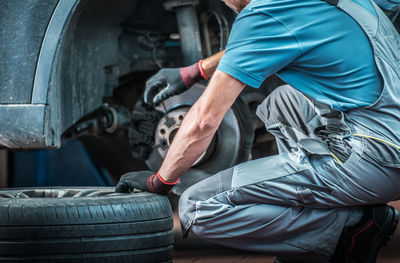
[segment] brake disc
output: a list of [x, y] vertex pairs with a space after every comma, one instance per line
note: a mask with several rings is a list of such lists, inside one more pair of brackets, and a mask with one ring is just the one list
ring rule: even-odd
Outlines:
[[[249, 160], [250, 156], [251, 146], [254, 136], [252, 117], [247, 105], [239, 98], [225, 116], [222, 121], [209, 147], [193, 165], [182, 177], [179, 184], [172, 190], [178, 195], [195, 183], [204, 179], [220, 171], [233, 166], [241, 162]], [[206, 86], [199, 83], [180, 95], [172, 97], [161, 104], [156, 109], [164, 114], [160, 120], [155, 130], [154, 139], [154, 146], [146, 163], [151, 170], [156, 171], [160, 168], [168, 150], [187, 113], [203, 92]]]

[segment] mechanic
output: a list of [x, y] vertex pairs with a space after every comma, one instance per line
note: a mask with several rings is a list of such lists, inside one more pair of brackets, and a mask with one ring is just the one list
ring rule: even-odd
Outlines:
[[212, 77], [207, 88], [188, 113], [158, 173], [147, 171], [127, 173], [121, 179], [115, 191], [126, 192], [134, 188], [167, 195], [180, 177], [205, 151], [225, 114], [246, 85], [257, 89], [270, 74], [276, 74], [288, 84], [277, 88], [258, 106], [257, 115], [263, 120], [268, 131], [276, 137], [280, 154], [247, 162], [221, 172], [198, 183], [186, 190], [180, 199], [179, 212], [184, 233], [190, 232], [206, 240], [236, 248], [273, 254], [276, 262], [375, 262], [379, 248], [391, 238], [398, 221], [398, 212], [385, 203], [400, 198], [400, 38], [390, 21], [374, 2], [367, 0], [342, 0], [338, 1], [306, 0], [221, 0], [238, 13], [226, 50], [191, 66], [178, 69], [163, 69], [147, 82], [144, 99], [150, 103], [156, 103], [184, 91], [201, 79]]

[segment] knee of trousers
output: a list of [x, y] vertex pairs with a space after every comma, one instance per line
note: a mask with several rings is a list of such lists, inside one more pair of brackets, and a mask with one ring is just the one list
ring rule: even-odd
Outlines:
[[[204, 219], [198, 220], [198, 212], [196, 202], [202, 202], [201, 206], [207, 204], [207, 200], [200, 200], [201, 193], [200, 188], [194, 187], [193, 186], [185, 191], [182, 195], [179, 201], [179, 215], [183, 236], [185, 239], [190, 233], [202, 239], [212, 240], [214, 235], [215, 235], [212, 224], [213, 220], [210, 216], [210, 220]], [[211, 216], [213, 212], [209, 210]]]
[[[233, 168], [229, 168], [203, 180], [195, 184], [189, 188], [181, 195], [178, 208], [179, 210], [179, 215], [182, 227], [184, 234], [187, 234], [189, 230], [196, 235], [201, 237], [203, 235], [200, 233], [196, 233], [194, 225], [196, 218], [197, 206], [199, 202], [207, 202], [207, 200], [214, 197], [222, 192], [229, 190], [231, 187], [232, 176], [233, 172]], [[203, 229], [203, 227], [207, 228], [207, 220], [202, 220], [201, 227], [197, 221], [196, 225]]]
[[289, 85], [284, 85], [277, 88], [259, 105], [257, 110], [257, 114], [264, 122], [267, 127], [282, 122], [285, 117], [292, 112], [296, 110], [298, 104], [304, 103], [305, 97], [298, 91]]
[[195, 218], [196, 208], [196, 202], [199, 200], [196, 197], [197, 188], [193, 186], [192, 186], [186, 190], [181, 196], [179, 200], [178, 210], [179, 212], [179, 216], [184, 236], [186, 236]]

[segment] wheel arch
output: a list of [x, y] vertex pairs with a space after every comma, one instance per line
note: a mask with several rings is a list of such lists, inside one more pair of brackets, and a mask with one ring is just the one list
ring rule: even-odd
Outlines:
[[[61, 134], [76, 121], [102, 104], [104, 96], [111, 96], [113, 87], [118, 83], [118, 77], [126, 71], [119, 64], [119, 37], [122, 31], [121, 22], [134, 12], [137, 1], [125, 0], [114, 1], [100, 0], [62, 0], [57, 3], [49, 17], [36, 19], [48, 19], [47, 27], [41, 31], [42, 37], [39, 51], [30, 67], [34, 66], [34, 74], [25, 76], [31, 83], [21, 85], [22, 93], [29, 96], [26, 100], [14, 102], [0, 100], [0, 119], [4, 125], [0, 129], [0, 146], [17, 149], [21, 148], [28, 149], [61, 147]], [[28, 21], [19, 25], [21, 27], [29, 27]], [[10, 55], [17, 55], [17, 49]], [[14, 80], [22, 76], [13, 76]], [[18, 63], [26, 62], [26, 58]], [[31, 19], [32, 24], [37, 20]], [[2, 39], [6, 43], [10, 40]], [[28, 38], [25, 42], [32, 42]]]

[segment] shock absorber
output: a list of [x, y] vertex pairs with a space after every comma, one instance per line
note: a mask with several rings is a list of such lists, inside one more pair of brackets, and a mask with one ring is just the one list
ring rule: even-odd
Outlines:
[[164, 6], [167, 10], [176, 12], [177, 20], [181, 42], [183, 57], [184, 62], [185, 66], [190, 65], [198, 61], [203, 58], [203, 54], [201, 41], [200, 36], [200, 31], [198, 22], [198, 18], [196, 10], [196, 5], [198, 5], [199, 0], [170, 0], [165, 3]]

